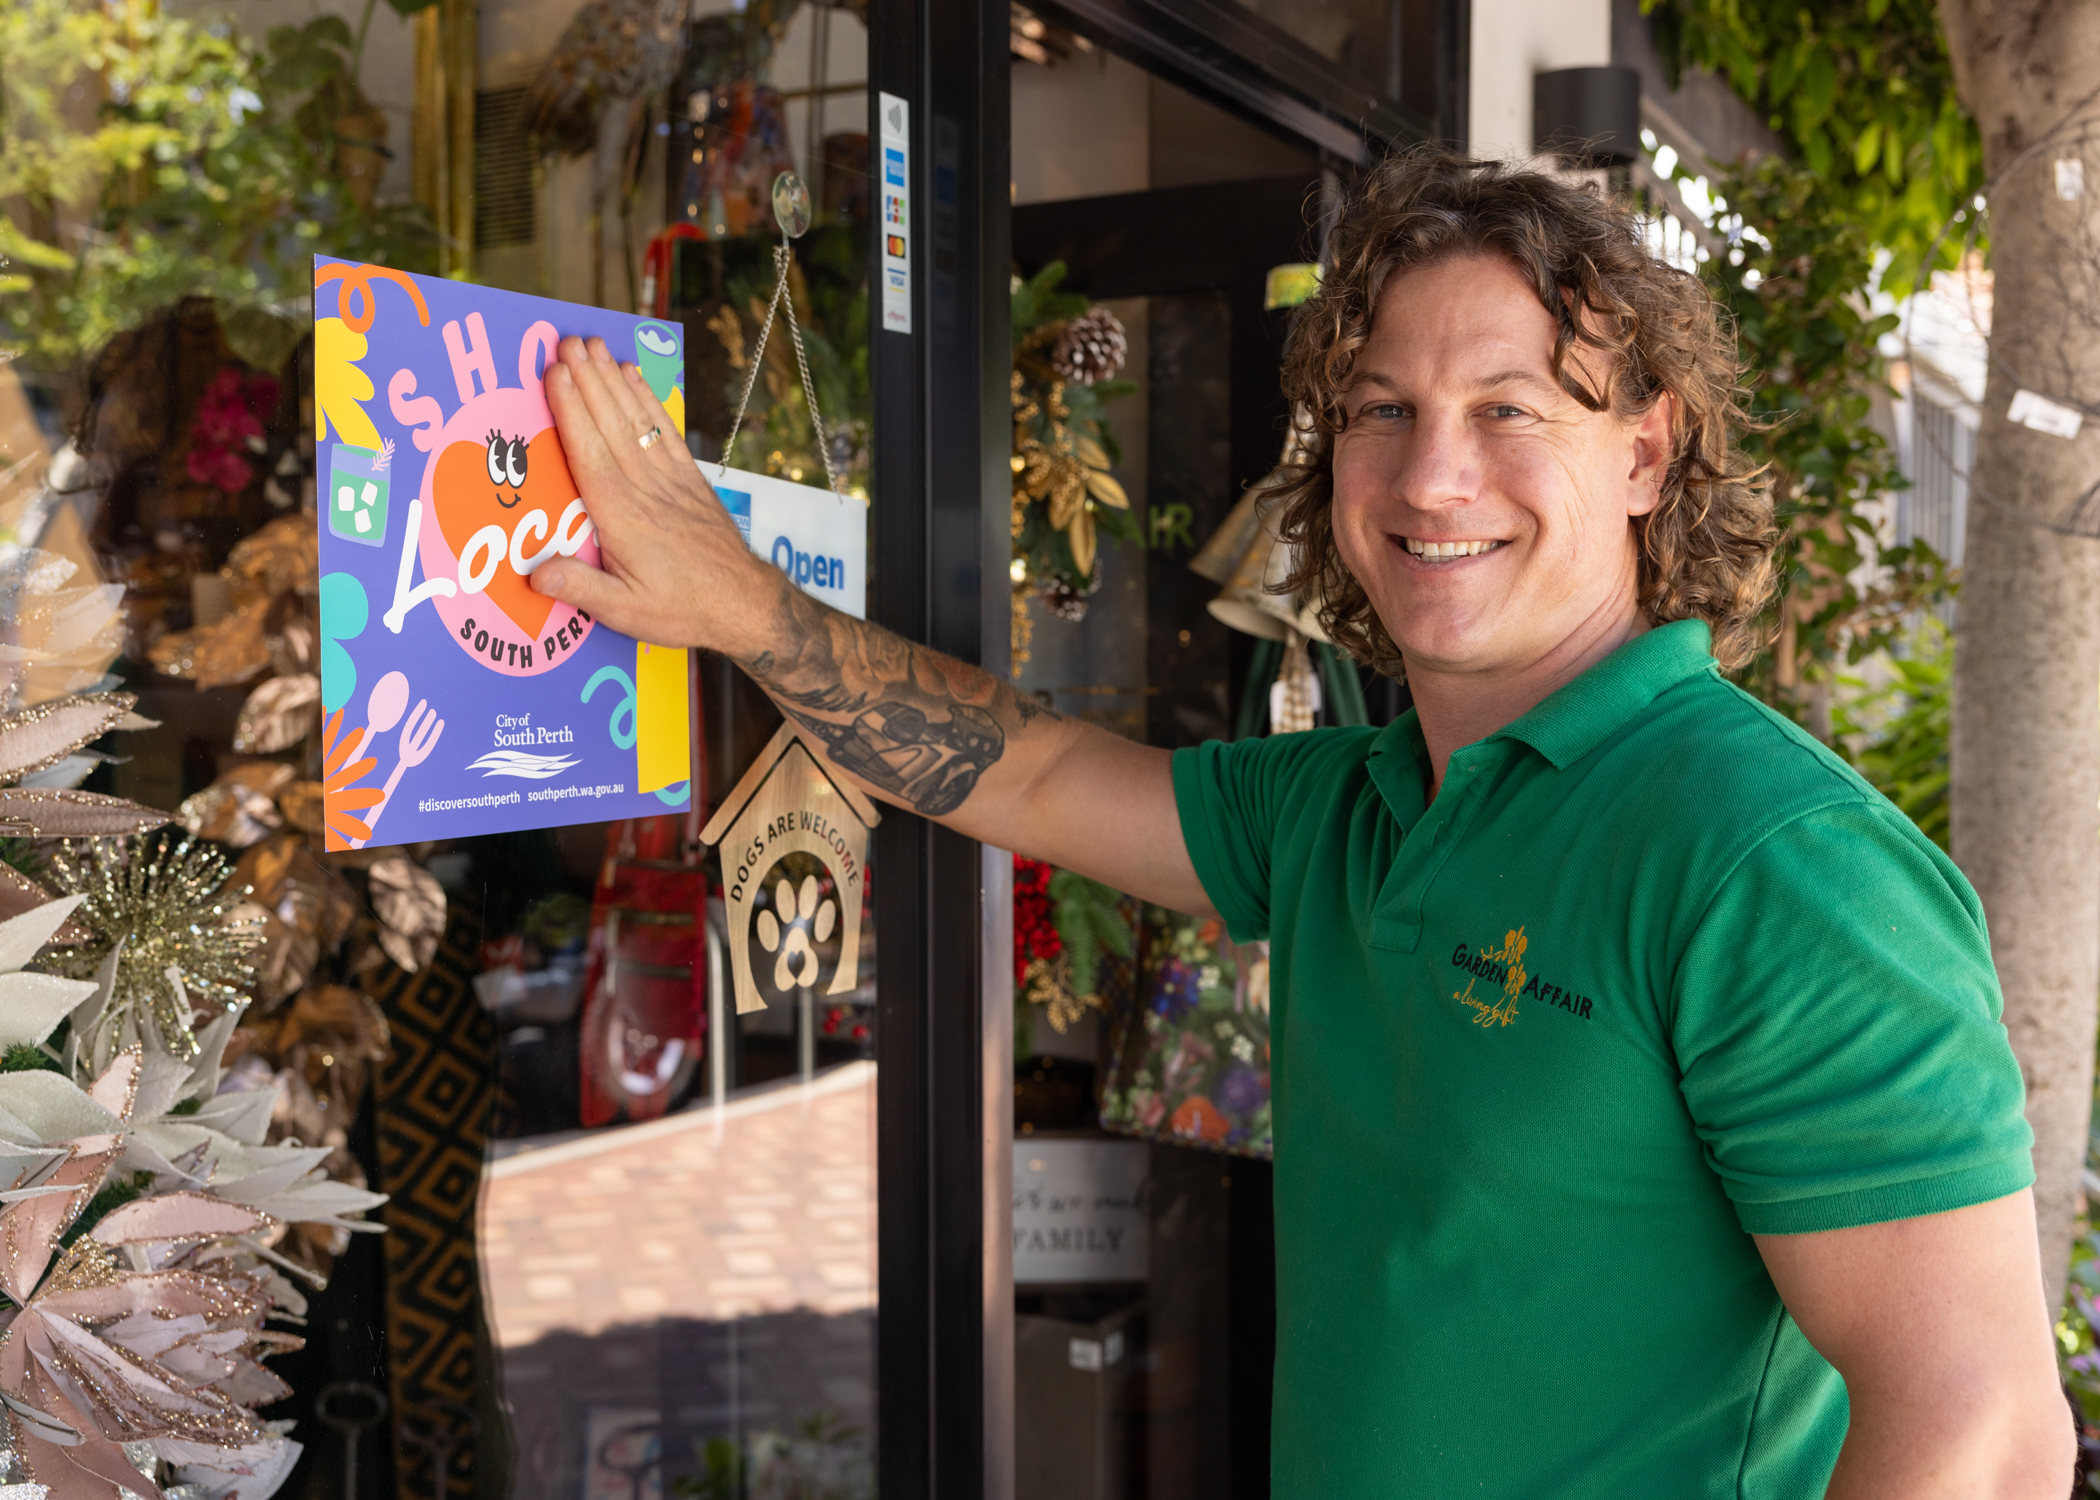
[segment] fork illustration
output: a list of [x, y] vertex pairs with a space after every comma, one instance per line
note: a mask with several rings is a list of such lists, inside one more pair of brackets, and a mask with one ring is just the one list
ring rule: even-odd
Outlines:
[[[393, 792], [407, 769], [422, 764], [433, 750], [445, 726], [435, 709], [428, 709], [427, 700], [419, 700], [402, 729], [397, 763], [384, 787], [381, 800], [373, 809], [367, 821], [367, 827], [375, 829], [380, 817], [390, 803]], [[352, 841], [352, 848], [363, 848], [370, 842], [370, 838]]]

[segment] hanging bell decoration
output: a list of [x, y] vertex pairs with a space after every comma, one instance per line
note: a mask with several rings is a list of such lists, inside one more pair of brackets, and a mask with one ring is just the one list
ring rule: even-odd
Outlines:
[[1292, 548], [1277, 534], [1282, 508], [1278, 493], [1305, 447], [1307, 427], [1302, 417], [1292, 425], [1278, 468], [1250, 487], [1189, 564], [1193, 571], [1223, 586], [1220, 594], [1206, 605], [1210, 613], [1229, 627], [1266, 640], [1284, 641], [1291, 633], [1332, 644], [1318, 620], [1319, 599], [1306, 595], [1294, 596], [1279, 592], [1292, 569]]

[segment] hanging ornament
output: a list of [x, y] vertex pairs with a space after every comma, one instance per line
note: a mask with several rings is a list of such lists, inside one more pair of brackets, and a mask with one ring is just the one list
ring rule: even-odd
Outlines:
[[1288, 635], [1278, 676], [1270, 689], [1270, 715], [1272, 732], [1280, 734], [1308, 731], [1314, 728], [1321, 705], [1321, 687], [1309, 657], [1306, 638], [1293, 630]]
[[233, 912], [245, 890], [229, 891], [233, 868], [213, 845], [158, 836], [150, 839], [67, 844], [50, 858], [50, 876], [62, 893], [85, 896], [73, 917], [95, 934], [93, 940], [55, 955], [53, 969], [74, 979], [93, 979], [114, 950], [119, 952], [110, 1000], [96, 1020], [95, 1054], [142, 1039], [185, 1059], [198, 1051], [192, 1016], [199, 1009], [218, 1011], [243, 1002], [255, 975], [247, 958], [259, 940], [257, 929]]
[[1013, 429], [1011, 515], [1014, 624], [1012, 666], [1016, 674], [1027, 660], [1032, 629], [1025, 620], [1028, 594], [1033, 591], [1051, 613], [1070, 622], [1084, 618], [1088, 598], [1102, 582], [1099, 560], [1103, 534], [1116, 541], [1140, 541], [1142, 533], [1126, 492], [1110, 472], [1118, 456], [1104, 415], [1105, 403], [1135, 388], [1112, 380], [1127, 358], [1128, 341], [1120, 322], [1105, 308], [1089, 306], [1084, 296], [1058, 290], [1065, 268], [1056, 262], [1030, 279], [1014, 278], [1011, 291], [1015, 351], [1010, 383]]
[[1084, 591], [1077, 589], [1062, 576], [1053, 575], [1041, 581], [1038, 595], [1049, 612], [1061, 619], [1076, 623], [1084, 619], [1087, 612], [1089, 598], [1100, 586], [1098, 575]]
[[768, 993], [784, 1000], [801, 992], [842, 995], [859, 986], [859, 945], [870, 829], [880, 820], [876, 807], [849, 782], [832, 780], [790, 719], [782, 726], [699, 834], [702, 842], [719, 847], [736, 1011], [741, 1014], [766, 1008]]
[[1115, 314], [1104, 306], [1094, 306], [1081, 316], [1069, 321], [1059, 336], [1051, 358], [1052, 367], [1064, 379], [1082, 385], [1091, 385], [1114, 378], [1122, 370], [1128, 354], [1128, 341], [1125, 329]]

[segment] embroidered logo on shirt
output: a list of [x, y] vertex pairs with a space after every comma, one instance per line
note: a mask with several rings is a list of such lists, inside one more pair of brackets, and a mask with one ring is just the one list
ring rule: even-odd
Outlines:
[[[1473, 1023], [1488, 1028], [1512, 1025], [1519, 1015], [1517, 1001], [1534, 995], [1586, 1021], [1591, 1018], [1591, 999], [1544, 980], [1524, 967], [1523, 959], [1530, 943], [1522, 927], [1507, 932], [1500, 947], [1473, 949], [1461, 942], [1453, 952], [1451, 964], [1470, 973], [1464, 989], [1453, 993], [1452, 998], [1473, 1011]], [[1491, 988], [1478, 992], [1483, 980]]]

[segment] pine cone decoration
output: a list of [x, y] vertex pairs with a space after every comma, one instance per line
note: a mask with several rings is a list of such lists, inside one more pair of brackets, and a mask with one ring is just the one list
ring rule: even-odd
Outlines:
[[1045, 608], [1065, 621], [1076, 623], [1084, 619], [1088, 609], [1089, 595], [1099, 587], [1100, 579], [1098, 570], [1092, 586], [1082, 593], [1061, 577], [1053, 576], [1044, 579], [1039, 588], [1039, 596]]
[[1118, 318], [1105, 307], [1095, 306], [1082, 316], [1069, 322], [1058, 339], [1051, 362], [1056, 373], [1065, 380], [1078, 384], [1089, 385], [1114, 378], [1123, 367], [1128, 353], [1127, 334]]

